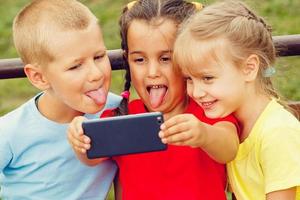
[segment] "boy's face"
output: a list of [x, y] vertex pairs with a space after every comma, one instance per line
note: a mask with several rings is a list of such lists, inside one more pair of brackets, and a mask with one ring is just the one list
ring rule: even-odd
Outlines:
[[69, 109], [76, 112], [87, 113], [95, 113], [102, 109], [106, 102], [106, 99], [110, 84], [111, 74], [111, 68], [100, 29], [97, 23], [93, 23], [85, 30], [80, 30], [59, 32], [53, 35], [50, 51], [55, 57], [54, 61], [43, 67], [42, 70], [43, 75], [49, 84], [49, 88], [44, 92], [50, 95], [55, 104], [63, 110]]
[[141, 20], [134, 20], [131, 24], [128, 31], [128, 62], [130, 66], [132, 82], [138, 94], [146, 106], [151, 111], [162, 111], [164, 114], [176, 111], [180, 107], [184, 107], [186, 94], [185, 84], [181, 74], [175, 72], [173, 66], [172, 55], [173, 51], [173, 47], [177, 29], [174, 23], [170, 20], [166, 20], [158, 25], [153, 25]]

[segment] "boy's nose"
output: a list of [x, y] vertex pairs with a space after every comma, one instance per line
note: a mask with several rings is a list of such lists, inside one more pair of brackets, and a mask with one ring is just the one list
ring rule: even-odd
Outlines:
[[91, 81], [100, 80], [103, 76], [103, 72], [100, 65], [99, 67], [95, 62], [91, 62], [89, 68], [90, 66], [89, 75], [89, 81]]

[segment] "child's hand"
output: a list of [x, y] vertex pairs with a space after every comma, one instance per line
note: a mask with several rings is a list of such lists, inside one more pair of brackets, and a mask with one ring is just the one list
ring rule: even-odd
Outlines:
[[190, 114], [181, 114], [175, 116], [164, 122], [161, 126], [161, 131], [159, 132], [159, 136], [162, 140], [163, 143], [168, 143], [168, 144], [184, 146], [197, 147], [202, 147], [203, 144], [204, 146], [205, 139], [205, 135], [202, 130], [205, 126], [202, 125], [202, 121], [201, 123], [194, 115]]
[[68, 134], [68, 140], [72, 147], [75, 152], [75, 153], [82, 154], [86, 154], [86, 152], [89, 148], [90, 150], [90, 139], [88, 136], [84, 135], [82, 127], [82, 123], [86, 118], [79, 116], [80, 117], [75, 117], [69, 125], [67, 132]]

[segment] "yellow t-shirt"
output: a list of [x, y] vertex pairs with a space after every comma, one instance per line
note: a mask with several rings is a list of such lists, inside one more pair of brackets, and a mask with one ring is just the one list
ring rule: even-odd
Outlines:
[[227, 164], [228, 176], [230, 185], [238, 200], [266, 200], [266, 194], [274, 191], [291, 188], [297, 186], [297, 195], [296, 199], [300, 200], [300, 122], [290, 113], [283, 108], [276, 100], [272, 100], [267, 106], [254, 125], [248, 137], [244, 142], [240, 144], [237, 156], [233, 161]]

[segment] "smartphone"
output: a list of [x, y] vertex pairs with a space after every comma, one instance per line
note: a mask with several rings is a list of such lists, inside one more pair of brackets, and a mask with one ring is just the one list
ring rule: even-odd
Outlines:
[[149, 152], [167, 150], [167, 145], [162, 143], [158, 135], [160, 130], [160, 126], [163, 122], [163, 116], [161, 112], [148, 112], [150, 113], [137, 114], [121, 116], [106, 118], [94, 119], [83, 122], [82, 126], [85, 134], [90, 137], [91, 141], [91, 148], [87, 152], [88, 158], [95, 158], [108, 157], [120, 155]]

